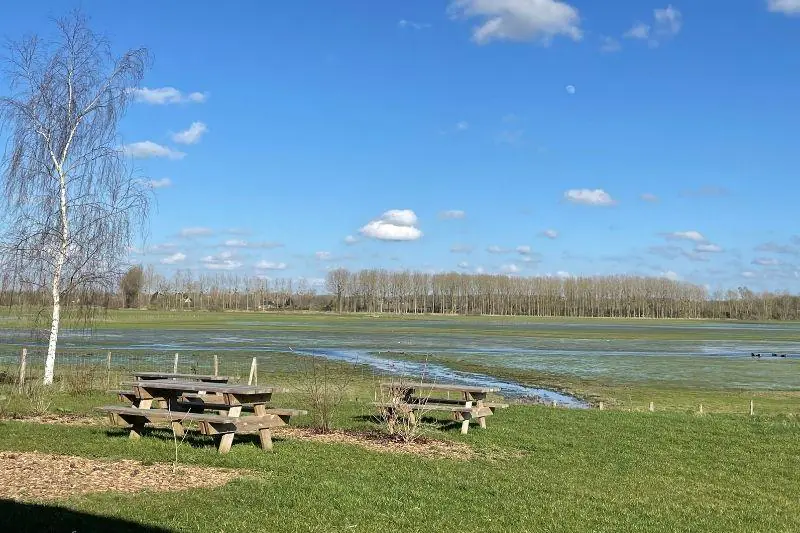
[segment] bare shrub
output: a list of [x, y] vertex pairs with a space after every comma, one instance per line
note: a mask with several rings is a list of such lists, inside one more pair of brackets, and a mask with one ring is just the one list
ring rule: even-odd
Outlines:
[[35, 416], [40, 416], [48, 413], [52, 404], [52, 390], [39, 382], [33, 382], [26, 383], [23, 393], [28, 400], [30, 413]]
[[306, 357], [298, 374], [299, 384], [299, 390], [305, 395], [311, 409], [313, 425], [316, 429], [324, 433], [330, 432], [333, 427], [334, 417], [342, 402], [346, 399], [349, 386], [352, 380], [352, 372], [341, 364], [314, 357]]
[[436, 427], [425, 420], [425, 416], [432, 410], [425, 408], [430, 398], [430, 391], [415, 389], [416, 394], [412, 402], [420, 404], [413, 409], [408, 406], [409, 394], [409, 386], [415, 381], [405, 378], [393, 376], [388, 380], [382, 380], [378, 388], [379, 392], [376, 398], [378, 406], [377, 422], [382, 426], [389, 435], [405, 443], [417, 442]]
[[95, 369], [94, 365], [84, 363], [80, 363], [71, 367], [64, 375], [62, 381], [65, 391], [73, 395], [79, 395], [88, 393], [94, 388], [95, 374]]

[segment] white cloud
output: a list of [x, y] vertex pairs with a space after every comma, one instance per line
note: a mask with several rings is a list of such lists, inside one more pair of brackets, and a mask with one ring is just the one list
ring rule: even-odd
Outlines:
[[636, 22], [628, 31], [624, 33], [623, 37], [645, 40], [649, 38], [650, 34], [651, 26], [642, 22]]
[[554, 239], [558, 238], [559, 234], [560, 233], [556, 230], [552, 229], [548, 229], [541, 232], [541, 235], [550, 239]]
[[650, 193], [644, 193], [640, 195], [640, 197], [643, 201], [650, 202], [655, 202], [659, 201], [659, 197], [654, 194]]
[[707, 239], [699, 232], [694, 230], [690, 230], [688, 231], [679, 231], [670, 233], [666, 235], [666, 238], [670, 240], [687, 240], [695, 242], [703, 242]]
[[561, 279], [572, 277], [572, 276], [569, 272], [565, 271], [557, 271], [555, 275], [557, 276], [555, 277], [563, 278]]
[[723, 248], [715, 244], [710, 243], [706, 244], [699, 244], [695, 247], [695, 251], [698, 252], [715, 253], [719, 253], [723, 252]]
[[616, 203], [609, 194], [602, 189], [596, 189], [592, 190], [588, 189], [572, 189], [564, 192], [564, 197], [569, 201], [573, 203], [579, 204], [601, 206], [608, 206]]
[[570, 84], [565, 87], [565, 91], [569, 94], [572, 95], [576, 93], [576, 88], [575, 86]]
[[234, 270], [240, 268], [243, 263], [234, 259], [234, 253], [229, 251], [224, 251], [216, 256], [210, 255], [203, 258], [202, 261], [206, 268], [213, 270]]
[[411, 210], [406, 209], [402, 210], [395, 209], [384, 212], [378, 219], [371, 221], [360, 229], [360, 233], [366, 237], [379, 240], [394, 241], [411, 241], [419, 239], [423, 233], [416, 227], [417, 221], [417, 215]]
[[184, 158], [186, 154], [182, 152], [173, 150], [169, 148], [150, 141], [142, 141], [129, 144], [123, 146], [122, 150], [125, 154], [137, 159], [158, 158], [166, 158], [176, 160]]
[[284, 270], [287, 268], [287, 264], [283, 262], [272, 262], [263, 260], [256, 263], [256, 269], [263, 270]]
[[205, 227], [189, 227], [183, 228], [180, 232], [180, 236], [184, 237], [188, 237], [209, 236], [213, 234], [213, 230], [209, 228]]
[[456, 124], [456, 129], [460, 131], [463, 131], [468, 129], [469, 127], [469, 123], [465, 121], [461, 121]]
[[328, 260], [332, 259], [332, 255], [330, 252], [326, 251], [319, 251], [315, 253], [315, 257], [319, 260], [325, 261]]
[[344, 238], [344, 243], [348, 245], [352, 245], [358, 243], [359, 239], [353, 235], [349, 235]]
[[153, 180], [149, 180], [147, 183], [148, 186], [154, 189], [162, 188], [171, 186], [173, 184], [169, 178], [162, 178], [164, 179]]
[[453, 253], [471, 253], [472, 249], [472, 247], [468, 245], [458, 244], [457, 245], [453, 245], [449, 250]]
[[485, 269], [481, 266], [477, 266], [474, 270], [476, 274], [481, 274], [485, 273]]
[[199, 142], [201, 138], [208, 130], [207, 126], [202, 122], [197, 121], [192, 123], [188, 129], [172, 135], [172, 138], [174, 142], [182, 144], [195, 144]]
[[466, 269], [469, 268], [469, 263], [463, 261], [458, 263], [458, 267], [462, 269]]
[[776, 266], [780, 264], [779, 260], [775, 258], [770, 258], [761, 257], [753, 259], [752, 264], [756, 265], [765, 266]]
[[663, 277], [673, 281], [677, 281], [681, 280], [681, 276], [675, 272], [670, 270], [661, 273], [661, 277]]
[[506, 248], [496, 245], [492, 245], [487, 248], [487, 252], [494, 254], [501, 254], [508, 253], [510, 250]]
[[612, 37], [604, 36], [601, 40], [601, 47], [600, 49], [602, 52], [611, 53], [621, 50], [621, 46], [618, 40]]
[[512, 263], [510, 264], [501, 265], [500, 270], [505, 273], [512, 274], [518, 273], [522, 270], [515, 264]]
[[445, 219], [461, 219], [465, 218], [466, 214], [463, 210], [448, 210], [440, 213], [440, 218]]
[[452, 17], [476, 18], [482, 19], [480, 25], [473, 30], [472, 40], [480, 45], [496, 40], [533, 41], [537, 39], [547, 45], [557, 36], [562, 35], [577, 41], [581, 40], [580, 18], [578, 10], [566, 2], [555, 0], [452, 0], [448, 7], [448, 11]]
[[782, 13], [788, 15], [800, 15], [800, 0], [767, 0], [768, 8], [770, 12]]
[[683, 20], [681, 12], [670, 4], [666, 8], [654, 10], [654, 17], [656, 25], [656, 32], [663, 35], [675, 35], [679, 33], [681, 29]]
[[741, 276], [745, 278], [752, 278], [756, 277], [756, 273], [751, 271], [743, 271], [742, 273], [741, 271]]
[[531, 247], [528, 245], [521, 245], [517, 246], [516, 251], [521, 255], [530, 255], [531, 253]]
[[186, 255], [180, 252], [178, 252], [161, 259], [160, 263], [170, 265], [182, 262], [186, 259]]
[[249, 244], [245, 241], [240, 239], [229, 239], [231, 240], [226, 240], [224, 243], [225, 246], [234, 247], [245, 247]]
[[206, 100], [207, 95], [199, 92], [195, 92], [185, 95], [178, 89], [171, 87], [156, 88], [152, 89], [145, 87], [141, 88], [134, 88], [130, 89], [136, 102], [158, 105], [172, 104], [189, 102], [194, 103], [202, 103]]
[[398, 23], [398, 27], [405, 29], [408, 28], [419, 30], [429, 28], [431, 25], [428, 23], [421, 23], [408, 20], [402, 18]]

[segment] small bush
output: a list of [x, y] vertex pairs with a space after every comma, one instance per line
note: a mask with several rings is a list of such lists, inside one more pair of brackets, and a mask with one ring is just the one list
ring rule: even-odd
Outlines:
[[340, 364], [312, 357], [306, 358], [299, 373], [300, 384], [299, 388], [306, 397], [310, 407], [314, 427], [325, 434], [333, 428], [334, 416], [342, 402], [346, 399], [348, 388], [352, 378], [352, 373], [342, 368]]

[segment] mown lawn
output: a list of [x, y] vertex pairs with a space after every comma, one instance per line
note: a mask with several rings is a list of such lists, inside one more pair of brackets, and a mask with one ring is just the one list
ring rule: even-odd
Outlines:
[[[466, 442], [479, 452], [477, 458], [464, 461], [368, 451], [357, 446], [276, 439], [274, 454], [262, 453], [253, 442], [236, 443], [229, 455], [219, 456], [204, 437], [180, 448], [181, 463], [242, 468], [249, 475], [220, 488], [133, 496], [105, 493], [70, 499], [56, 504], [74, 511], [124, 518], [174, 531], [564, 531], [748, 531], [800, 531], [799, 424], [794, 416], [759, 417], [587, 410], [582, 411], [533, 406], [513, 406], [491, 418], [487, 432], [474, 428], [464, 437], [455, 429], [437, 432], [437, 437]], [[37, 451], [107, 459], [130, 458], [150, 462], [170, 462], [175, 452], [169, 433], [156, 431], [137, 442], [128, 441], [124, 432], [108, 427], [74, 427], [6, 421], [0, 423], [0, 450]], [[3, 505], [0, 531], [59, 531], [58, 527], [35, 522], [45, 513], [23, 513], [23, 508]], [[369, 408], [363, 403], [349, 403], [343, 412], [338, 425], [357, 427], [370, 425], [357, 416]]]

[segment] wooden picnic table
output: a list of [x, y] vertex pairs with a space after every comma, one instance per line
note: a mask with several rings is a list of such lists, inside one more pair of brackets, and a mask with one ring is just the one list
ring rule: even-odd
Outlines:
[[[131, 425], [130, 438], [139, 438], [145, 423], [157, 420], [168, 420], [177, 435], [184, 433], [183, 421], [197, 421], [203, 434], [222, 434], [218, 452], [227, 453], [230, 449], [234, 434], [258, 432], [263, 450], [272, 450], [271, 428], [285, 425], [291, 416], [306, 414], [306, 411], [289, 409], [268, 409], [266, 404], [271, 400], [273, 393], [282, 392], [281, 388], [264, 385], [257, 386], [191, 381], [182, 381], [174, 379], [147, 379], [125, 382], [121, 385], [131, 387], [135, 401], [132, 407], [104, 406], [99, 409], [116, 415]], [[190, 413], [193, 406], [182, 401], [186, 393], [200, 399], [200, 411], [215, 410], [220, 414]], [[254, 415], [241, 417], [243, 407], [247, 407]]]
[[139, 371], [131, 373], [136, 380], [150, 380], [169, 379], [185, 381], [189, 381], [193, 380], [212, 383], [228, 383], [231, 379], [227, 376], [208, 375], [164, 372]]
[[[469, 421], [476, 417], [480, 427], [486, 430], [486, 417], [493, 415], [496, 408], [507, 408], [508, 404], [485, 401], [488, 394], [501, 391], [496, 387], [474, 386], [452, 384], [413, 382], [385, 382], [380, 384], [382, 389], [390, 389], [391, 402], [373, 402], [378, 406], [389, 411], [389, 417], [394, 416], [396, 411], [403, 413], [415, 422], [414, 411], [444, 411], [453, 413], [454, 418], [462, 422], [461, 433], [466, 434], [469, 428]], [[458, 399], [443, 398], [432, 397], [432, 393], [455, 392], [462, 397]]]

